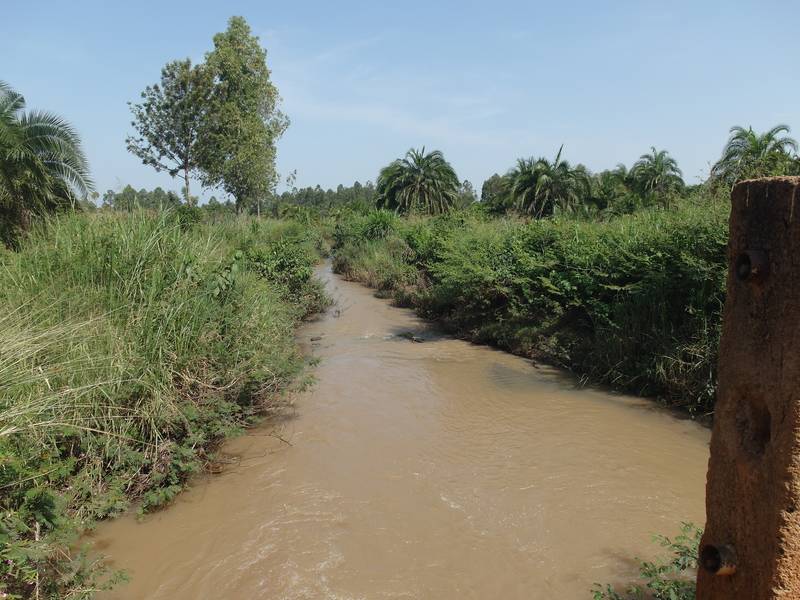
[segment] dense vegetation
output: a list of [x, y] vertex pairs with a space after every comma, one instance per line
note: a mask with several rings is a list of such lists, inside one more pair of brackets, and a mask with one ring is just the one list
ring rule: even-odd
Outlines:
[[432, 318], [440, 320], [448, 329], [477, 342], [494, 344], [517, 353], [553, 362], [598, 381], [641, 394], [661, 396], [694, 412], [709, 412], [714, 404], [715, 360], [724, 290], [727, 205], [722, 201], [700, 194], [673, 210], [647, 210], [606, 221], [591, 221], [565, 217], [531, 221], [514, 218], [492, 219], [475, 210], [438, 217], [403, 220], [388, 212], [355, 213], [340, 222], [336, 230], [334, 267], [342, 275], [365, 283]]
[[[346, 276], [372, 286], [466, 338], [558, 364], [596, 382], [663, 399], [694, 414], [712, 413], [716, 386], [716, 358], [725, 286], [728, 196], [731, 184], [749, 176], [800, 174], [797, 145], [782, 124], [762, 134], [735, 126], [707, 182], [699, 186], [686, 186], [676, 160], [665, 151], [652, 148], [631, 166], [595, 173], [565, 160], [562, 146], [554, 158], [522, 158], [504, 175], [493, 175], [482, 186], [482, 201], [457, 211], [449, 200], [459, 179], [441, 154], [410, 151], [405, 160], [393, 162], [380, 173], [376, 209], [341, 211], [335, 238], [335, 269]], [[425, 164], [435, 159], [436, 169]]]
[[204, 468], [216, 443], [268, 411], [301, 365], [293, 337], [295, 324], [307, 314], [320, 309], [326, 301], [311, 273], [319, 242], [308, 230], [288, 222], [229, 222], [224, 225], [187, 224], [174, 213], [137, 212], [127, 215], [69, 216], [34, 231], [17, 252], [3, 254], [0, 275], [0, 312], [2, 316], [0, 367], [3, 389], [0, 407], [0, 591], [27, 596], [36, 588], [40, 597], [81, 597], [96, 585], [87, 563], [70, 549], [76, 534], [92, 520], [120, 512], [135, 498], [144, 510], [172, 499], [189, 475]]
[[[206, 466], [217, 443], [271, 410], [302, 364], [294, 345], [294, 328], [303, 317], [327, 303], [311, 272], [321, 244], [316, 232], [292, 222], [234, 220], [231, 213], [259, 207], [275, 187], [275, 143], [289, 122], [277, 108], [278, 96], [266, 64], [266, 53], [241, 17], [233, 17], [200, 66], [184, 60], [165, 65], [159, 84], [146, 87], [140, 104], [132, 105], [134, 134], [127, 139], [128, 149], [146, 164], [184, 179], [183, 196], [162, 189], [107, 191], [99, 208], [78, 133], [64, 120], [48, 112], [26, 111], [23, 96], [0, 82], [0, 240], [8, 250], [0, 249], [0, 490], [0, 597], [89, 598], [97, 587], [114, 582], [75, 548], [76, 537], [93, 521], [119, 512], [135, 499], [143, 511], [170, 501], [190, 475]], [[192, 176], [232, 197], [199, 210], [189, 188]]]
[[[118, 211], [135, 211], [141, 209], [160, 210], [175, 209], [182, 205], [180, 196], [172, 191], [165, 191], [161, 187], [157, 187], [151, 191], [145, 189], [135, 190], [131, 185], [127, 185], [118, 192], [107, 190], [102, 197], [102, 208]], [[98, 208], [92, 203], [87, 202], [84, 206], [85, 210], [92, 211]]]
[[722, 156], [712, 169], [711, 176], [712, 180], [731, 185], [740, 179], [784, 175], [800, 175], [800, 167], [796, 153], [798, 149], [797, 141], [787, 135], [790, 127], [780, 124], [765, 132], [759, 134], [750, 127], [746, 129], [740, 126], [731, 127], [730, 137], [723, 151]]
[[517, 165], [507, 173], [507, 194], [513, 206], [521, 212], [540, 218], [553, 215], [556, 210], [571, 211], [589, 194], [590, 180], [587, 170], [580, 166], [573, 168], [568, 161], [562, 159], [562, 146], [552, 162], [545, 158], [533, 159], [518, 158]]
[[[327, 300], [311, 274], [320, 247], [314, 232], [290, 222], [249, 221], [226, 218], [230, 210], [259, 204], [275, 186], [275, 142], [288, 122], [277, 109], [277, 92], [270, 82], [265, 53], [244, 20], [234, 16], [225, 32], [217, 35], [203, 66], [180, 60], [164, 67], [160, 84], [148, 87], [133, 110], [136, 135], [128, 138], [128, 148], [146, 164], [184, 178], [183, 198], [162, 189], [107, 191], [100, 210], [78, 134], [66, 121], [48, 112], [26, 110], [23, 96], [0, 82], [0, 436], [0, 598], [84, 598], [118, 579], [87, 559], [75, 545], [78, 537], [94, 520], [118, 513], [136, 500], [143, 511], [168, 501], [180, 490], [189, 475], [204, 468], [220, 440], [270, 411], [301, 365], [294, 343], [294, 328], [304, 316], [321, 308]], [[195, 204], [189, 189], [190, 176], [199, 176], [206, 186], [221, 188], [235, 200], [213, 205], [214, 225]]]

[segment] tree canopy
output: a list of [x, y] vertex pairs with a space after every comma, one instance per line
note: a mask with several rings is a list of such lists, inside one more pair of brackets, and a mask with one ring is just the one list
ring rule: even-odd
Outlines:
[[520, 211], [538, 218], [553, 214], [556, 208], [565, 211], [573, 210], [588, 196], [590, 189], [589, 175], [585, 168], [580, 165], [572, 167], [568, 161], [561, 158], [563, 145], [552, 162], [545, 158], [519, 159], [515, 168], [510, 171], [507, 176], [510, 182], [509, 191], [510, 196]]
[[203, 182], [207, 185], [221, 188], [235, 198], [237, 206], [242, 207], [263, 201], [274, 188], [278, 179], [275, 163], [276, 155], [276, 143], [288, 126], [288, 118], [278, 109], [279, 97], [277, 89], [271, 81], [266, 61], [266, 53], [243, 17], [231, 17], [227, 30], [214, 36], [214, 49], [206, 55], [205, 65], [214, 81], [201, 133], [200, 161]]
[[658, 151], [655, 147], [651, 147], [651, 152], [641, 155], [640, 159], [632, 166], [630, 177], [634, 184], [644, 194], [655, 194], [660, 196], [679, 191], [684, 185], [682, 174], [675, 159], [665, 150]]
[[71, 125], [60, 117], [45, 111], [25, 111], [25, 98], [4, 82], [0, 82], [0, 236], [6, 244], [12, 243], [18, 229], [26, 227], [32, 214], [55, 210], [65, 206], [74, 206], [93, 189], [88, 164], [78, 135]]
[[795, 155], [798, 149], [797, 141], [789, 136], [790, 128], [786, 125], [780, 124], [760, 134], [750, 127], [746, 129], [740, 126], [731, 127], [729, 138], [723, 150], [721, 158], [712, 167], [711, 180], [731, 185], [743, 179], [773, 175], [787, 175], [800, 173], [800, 166]]
[[138, 104], [129, 103], [133, 116], [132, 124], [137, 135], [127, 137], [128, 150], [141, 159], [144, 164], [154, 167], [158, 171], [166, 171], [173, 177], [182, 172], [187, 201], [191, 200], [190, 189], [190, 178], [198, 169], [200, 131], [208, 108], [208, 99], [212, 88], [209, 70], [201, 65], [193, 66], [190, 59], [169, 62], [162, 70], [160, 83], [149, 86], [141, 93], [142, 102]]
[[520, 158], [514, 167], [504, 175], [493, 174], [482, 186], [481, 203], [489, 213], [498, 214], [514, 211], [540, 219], [561, 212], [571, 212], [594, 218], [600, 215], [612, 215], [632, 212], [639, 208], [658, 204], [668, 206], [671, 198], [684, 193], [685, 187], [677, 162], [665, 151], [652, 148], [650, 152], [642, 155], [630, 170], [622, 163], [613, 169], [592, 173], [582, 164], [573, 166], [562, 157], [563, 145], [552, 161], [546, 158]]
[[508, 188], [509, 188], [509, 178], [495, 173], [482, 183], [480, 202], [490, 213], [501, 214], [507, 212], [512, 206]]
[[162, 70], [160, 82], [144, 89], [141, 103], [131, 105], [135, 135], [127, 138], [128, 149], [146, 164], [174, 176], [183, 174], [185, 200], [191, 205], [190, 178], [196, 175], [206, 187], [219, 188], [233, 196], [239, 209], [260, 205], [274, 190], [278, 178], [275, 165], [276, 142], [288, 126], [288, 118], [277, 108], [280, 99], [266, 63], [266, 52], [243, 17], [231, 17], [227, 30], [214, 36], [214, 49], [207, 53], [203, 64], [193, 65], [189, 59], [169, 62]]
[[131, 185], [127, 185], [120, 191], [107, 190], [102, 198], [102, 207], [114, 210], [132, 211], [136, 209], [165, 210], [171, 208], [177, 208], [182, 203], [180, 198], [174, 191], [165, 191], [160, 186], [149, 192], [145, 189], [135, 190]]
[[440, 214], [448, 211], [458, 201], [461, 183], [450, 163], [446, 161], [441, 151], [436, 150], [425, 154], [424, 147], [420, 150], [410, 149], [404, 158], [395, 160], [381, 170], [377, 180], [377, 203], [379, 207], [406, 214], [417, 212], [432, 214]]

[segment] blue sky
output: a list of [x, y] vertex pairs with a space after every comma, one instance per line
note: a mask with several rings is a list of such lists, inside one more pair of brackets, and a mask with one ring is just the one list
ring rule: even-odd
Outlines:
[[73, 123], [82, 134], [98, 191], [132, 185], [179, 190], [181, 183], [142, 165], [124, 149], [130, 118], [127, 103], [158, 78], [163, 63], [187, 56], [199, 61], [232, 14], [244, 15], [268, 52], [268, 62], [292, 124], [279, 145], [278, 166], [282, 174], [297, 170], [297, 184], [330, 186], [374, 179], [381, 167], [413, 146], [442, 149], [462, 179], [470, 179], [477, 189], [494, 172], [505, 172], [519, 156], [553, 156], [563, 143], [565, 158], [598, 170], [632, 162], [652, 145], [669, 150], [677, 159], [688, 182], [696, 182], [718, 156], [732, 124], [753, 125], [757, 130], [787, 122], [800, 138], [800, 79], [798, 75], [800, 2], [786, 0], [738, 1], [627, 1], [522, 2], [486, 1], [325, 2], [41, 1], [5, 5], [0, 30], [0, 77], [25, 95], [29, 106], [57, 112]]

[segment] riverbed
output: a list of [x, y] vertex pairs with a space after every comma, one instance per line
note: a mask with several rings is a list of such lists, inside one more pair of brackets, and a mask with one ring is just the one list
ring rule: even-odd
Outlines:
[[709, 431], [690, 420], [680, 419], [650, 401], [579, 386], [572, 376], [512, 355], [445, 336], [411, 312], [374, 297], [370, 290], [335, 277], [328, 268], [320, 272], [337, 304], [329, 312], [301, 328], [301, 343], [320, 363], [311, 370], [316, 381], [293, 399], [293, 408], [281, 424], [253, 430], [222, 448], [227, 464], [221, 474], [199, 478], [172, 506], [138, 521], [132, 515], [102, 525], [94, 535], [97, 548], [132, 576], [131, 583], [102, 597], [110, 600], [289, 599], [588, 599], [593, 582], [630, 583], [637, 572], [634, 557], [652, 557], [658, 550], [651, 540], [654, 533], [675, 534], [682, 520], [702, 524]]

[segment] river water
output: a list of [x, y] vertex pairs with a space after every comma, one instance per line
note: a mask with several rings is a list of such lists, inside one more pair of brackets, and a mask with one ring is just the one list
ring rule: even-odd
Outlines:
[[316, 383], [295, 399], [295, 416], [282, 423], [274, 436], [269, 429], [255, 430], [223, 447], [231, 463], [222, 474], [201, 478], [169, 508], [140, 521], [128, 516], [102, 525], [94, 535], [97, 548], [133, 577], [129, 584], [102, 597], [109, 600], [152, 599], [188, 600], [211, 599], [588, 599], [593, 582], [629, 583], [636, 572], [634, 557], [651, 557], [658, 549], [650, 540], [654, 533], [675, 534], [681, 520], [702, 523], [709, 432], [691, 421], [681, 420], [642, 400], [579, 387], [570, 376], [502, 352], [442, 336], [408, 310], [394, 308], [357, 284], [340, 281], [327, 269], [321, 273], [338, 304], [328, 314], [301, 329], [303, 344], [321, 361], [314, 371]]

